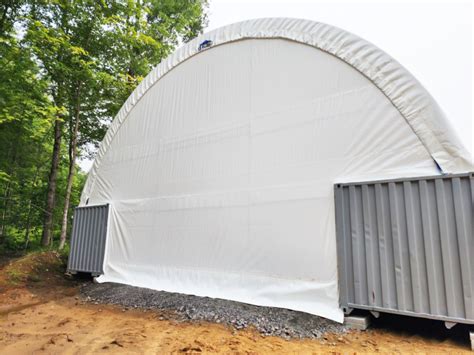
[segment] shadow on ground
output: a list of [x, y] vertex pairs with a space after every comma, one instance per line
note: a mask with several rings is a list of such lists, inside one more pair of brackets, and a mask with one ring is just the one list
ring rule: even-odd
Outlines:
[[462, 347], [470, 347], [469, 331], [474, 331], [474, 325], [460, 324], [460, 323], [449, 329], [446, 328], [443, 321], [420, 318], [397, 315], [385, 313], [380, 313], [380, 318], [372, 318], [371, 328], [375, 330], [381, 330], [397, 334], [401, 336], [408, 337], [418, 336], [428, 340], [445, 341], [449, 340]]

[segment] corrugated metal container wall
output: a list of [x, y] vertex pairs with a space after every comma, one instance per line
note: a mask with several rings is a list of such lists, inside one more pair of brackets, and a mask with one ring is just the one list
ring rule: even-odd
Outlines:
[[335, 184], [336, 221], [338, 252], [338, 268], [341, 306], [347, 313], [353, 308], [410, 315], [453, 322], [474, 324], [474, 235], [473, 230], [474, 174], [462, 174], [397, 180], [342, 184]]
[[103, 267], [107, 229], [109, 205], [104, 205], [86, 206], [76, 208], [74, 214], [68, 265], [67, 270], [73, 272], [89, 272], [97, 275], [103, 273]]

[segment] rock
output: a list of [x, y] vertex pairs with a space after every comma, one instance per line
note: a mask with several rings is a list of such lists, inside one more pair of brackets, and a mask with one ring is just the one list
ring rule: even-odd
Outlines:
[[226, 300], [172, 293], [110, 283], [97, 284], [87, 283], [81, 287], [81, 297], [88, 302], [115, 304], [122, 306], [124, 311], [137, 308], [144, 310], [156, 311], [160, 313], [158, 319], [162, 320], [166, 319], [164, 315], [170, 315], [172, 320], [177, 322], [208, 321], [230, 325], [237, 330], [249, 327], [255, 327], [263, 336], [274, 335], [287, 339], [294, 338], [319, 338], [327, 332], [339, 334], [346, 332], [346, 328], [340, 324], [315, 316], [300, 312], [268, 307], [260, 307]]
[[115, 339], [116, 340], [113, 340], [110, 344], [116, 345], [120, 347], [123, 347], [123, 344], [119, 342], [119, 341]]

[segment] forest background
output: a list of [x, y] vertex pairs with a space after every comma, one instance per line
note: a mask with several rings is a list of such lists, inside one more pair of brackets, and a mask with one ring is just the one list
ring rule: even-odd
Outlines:
[[1, 0], [0, 5], [0, 251], [66, 248], [71, 226], [73, 208], [78, 205], [86, 175], [77, 164], [80, 159], [91, 159], [113, 118], [127, 98], [148, 72], [178, 46], [200, 34], [207, 23], [207, 1], [201, 0]]

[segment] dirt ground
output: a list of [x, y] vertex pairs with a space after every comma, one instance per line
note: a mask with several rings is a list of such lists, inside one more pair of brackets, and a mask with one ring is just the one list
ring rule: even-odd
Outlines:
[[353, 331], [343, 335], [328, 334], [319, 340], [287, 340], [275, 337], [264, 337], [254, 330], [237, 330], [220, 324], [180, 322], [157, 312], [134, 310], [125, 310], [116, 306], [108, 306], [85, 303], [78, 296], [79, 282], [64, 277], [64, 266], [58, 254], [52, 252], [32, 255], [11, 261], [0, 267], [0, 354], [33, 354], [147, 353], [194, 353], [203, 352], [248, 353], [350, 353], [440, 353], [471, 354], [467, 334], [461, 335], [428, 329], [422, 325], [404, 327], [397, 323], [382, 323], [365, 332]]

